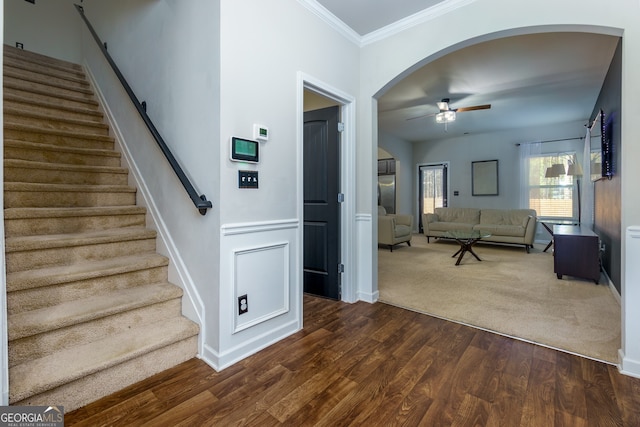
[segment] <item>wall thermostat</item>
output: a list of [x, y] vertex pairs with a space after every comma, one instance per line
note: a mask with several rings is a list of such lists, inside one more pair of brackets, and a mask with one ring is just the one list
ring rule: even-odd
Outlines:
[[259, 161], [259, 142], [232, 136], [231, 141], [230, 158], [232, 161], [258, 163]]
[[253, 132], [253, 136], [255, 140], [262, 141], [267, 141], [269, 138], [269, 131], [267, 127], [262, 125], [254, 124]]

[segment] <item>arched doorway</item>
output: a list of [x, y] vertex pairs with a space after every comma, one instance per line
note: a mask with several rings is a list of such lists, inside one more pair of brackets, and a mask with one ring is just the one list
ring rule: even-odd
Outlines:
[[[492, 132], [497, 135], [497, 131], [486, 127], [487, 123], [473, 123], [482, 121], [489, 122], [496, 120], [480, 119], [482, 112], [464, 114], [465, 122], [459, 132], [454, 126], [462, 122], [462, 114], [459, 121], [444, 128], [433, 119], [438, 109], [433, 110], [437, 99], [449, 99], [463, 110], [467, 102], [471, 105], [493, 104], [496, 111], [505, 98], [517, 96], [519, 90], [530, 91], [539, 95], [548, 89], [552, 92], [568, 94], [569, 90], [563, 87], [562, 78], [549, 85], [553, 78], [540, 79], [532, 77], [525, 82], [512, 79], [509, 84], [503, 84], [502, 78], [507, 78], [506, 66], [492, 73], [493, 86], [486, 84], [479, 75], [475, 75], [484, 65], [474, 67], [471, 58], [475, 55], [468, 55], [466, 66], [472, 71], [468, 74], [457, 75], [454, 66], [460, 57], [471, 49], [478, 49], [481, 55], [488, 63], [497, 58], [491, 50], [497, 46], [504, 47], [497, 52], [509, 51], [504, 46], [515, 38], [524, 39], [526, 48], [513, 49], [533, 57], [534, 46], [541, 40], [554, 38], [554, 33], [545, 33], [500, 37], [479, 43], [469, 42], [462, 48], [435, 55], [436, 59], [414, 67], [391, 85], [385, 88], [384, 92], [378, 99], [378, 134], [388, 138], [389, 133], [396, 139], [402, 140], [404, 134], [413, 147], [411, 160], [412, 164], [451, 161], [451, 174], [458, 178], [452, 178], [453, 205], [469, 207], [474, 203], [480, 207], [518, 207], [517, 155], [509, 152], [508, 144], [488, 143], [485, 152], [467, 143], [476, 135]], [[474, 198], [468, 188], [471, 183], [467, 166], [471, 161], [496, 157], [505, 154], [505, 171], [508, 191], [491, 200]], [[431, 117], [431, 122], [421, 127], [432, 126], [438, 136], [425, 136], [423, 141], [417, 131], [403, 130], [394, 134], [392, 129], [385, 126], [392, 121], [391, 116], [401, 114], [401, 109], [408, 113], [405, 118], [415, 130], [416, 117]], [[580, 33], [574, 35], [585, 55], [601, 42], [608, 47], [594, 49], [599, 52], [606, 51], [611, 59], [619, 37], [599, 34]], [[410, 86], [420, 86], [416, 75], [426, 83], [419, 88], [423, 91], [412, 99], [402, 98], [401, 92], [407, 93]], [[510, 118], [504, 117], [510, 127], [517, 121], [518, 114]], [[474, 89], [470, 75], [474, 75], [482, 88]], [[579, 132], [584, 124], [573, 118], [574, 126]], [[603, 73], [600, 84], [591, 90], [598, 94], [602, 85]], [[582, 115], [588, 118], [594, 105], [587, 105], [588, 112]], [[596, 57], [592, 60], [602, 68], [601, 57]], [[439, 74], [444, 75], [440, 87], [436, 82]], [[514, 67], [513, 72], [521, 75], [522, 68]], [[418, 146], [427, 142], [432, 146], [427, 149]], [[602, 71], [605, 75], [609, 67], [608, 62]], [[528, 126], [526, 131], [533, 135], [532, 126]], [[490, 100], [482, 96], [500, 96]], [[473, 131], [474, 125], [478, 125], [481, 131]], [[586, 103], [581, 97], [576, 103]], [[512, 134], [504, 133], [509, 138], [515, 138]], [[464, 80], [467, 75], [466, 86], [460, 82]], [[551, 59], [540, 59], [540, 64]], [[612, 359], [617, 359], [615, 348]], [[508, 126], [499, 130], [505, 133]], [[381, 300], [384, 295], [380, 287]], [[557, 104], [550, 100], [549, 105]], [[547, 125], [545, 131], [552, 129]], [[477, 138], [485, 143], [484, 138]], [[450, 56], [459, 58], [451, 60]], [[435, 98], [428, 102], [429, 97]], [[559, 46], [557, 39], [555, 47]]]

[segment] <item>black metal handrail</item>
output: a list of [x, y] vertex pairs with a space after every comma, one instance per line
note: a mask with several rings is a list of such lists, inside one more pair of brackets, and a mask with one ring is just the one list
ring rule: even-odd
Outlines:
[[202, 216], [207, 213], [207, 209], [212, 208], [212, 203], [206, 199], [205, 194], [199, 195], [179, 164], [173, 155], [146, 112], [145, 104], [139, 102], [133, 91], [113, 60], [107, 50], [106, 43], [102, 42], [89, 21], [85, 16], [83, 7], [76, 4], [75, 6], [101, 50], [107, 60], [132, 101], [143, 120], [176, 174], [196, 207]]

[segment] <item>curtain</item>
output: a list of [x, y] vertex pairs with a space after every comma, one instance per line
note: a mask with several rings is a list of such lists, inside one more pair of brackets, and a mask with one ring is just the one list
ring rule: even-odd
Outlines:
[[591, 180], [591, 145], [590, 147], [591, 133], [588, 126], [584, 142], [583, 159], [583, 174], [579, 184], [581, 192], [581, 225], [585, 225], [589, 228], [593, 228], [594, 210], [594, 186]]
[[530, 165], [529, 158], [533, 156], [539, 156], [541, 153], [541, 142], [531, 142], [527, 143], [521, 143], [519, 147], [520, 157], [520, 175], [519, 179], [520, 185], [520, 208], [527, 209], [529, 208], [529, 203], [530, 193], [529, 189], [530, 183], [530, 171], [529, 169]]

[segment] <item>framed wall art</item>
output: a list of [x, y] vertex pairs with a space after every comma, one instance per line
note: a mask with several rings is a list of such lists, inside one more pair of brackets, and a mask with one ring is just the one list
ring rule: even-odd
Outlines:
[[498, 185], [498, 160], [487, 160], [483, 161], [472, 161], [472, 196], [494, 196], [499, 194]]

